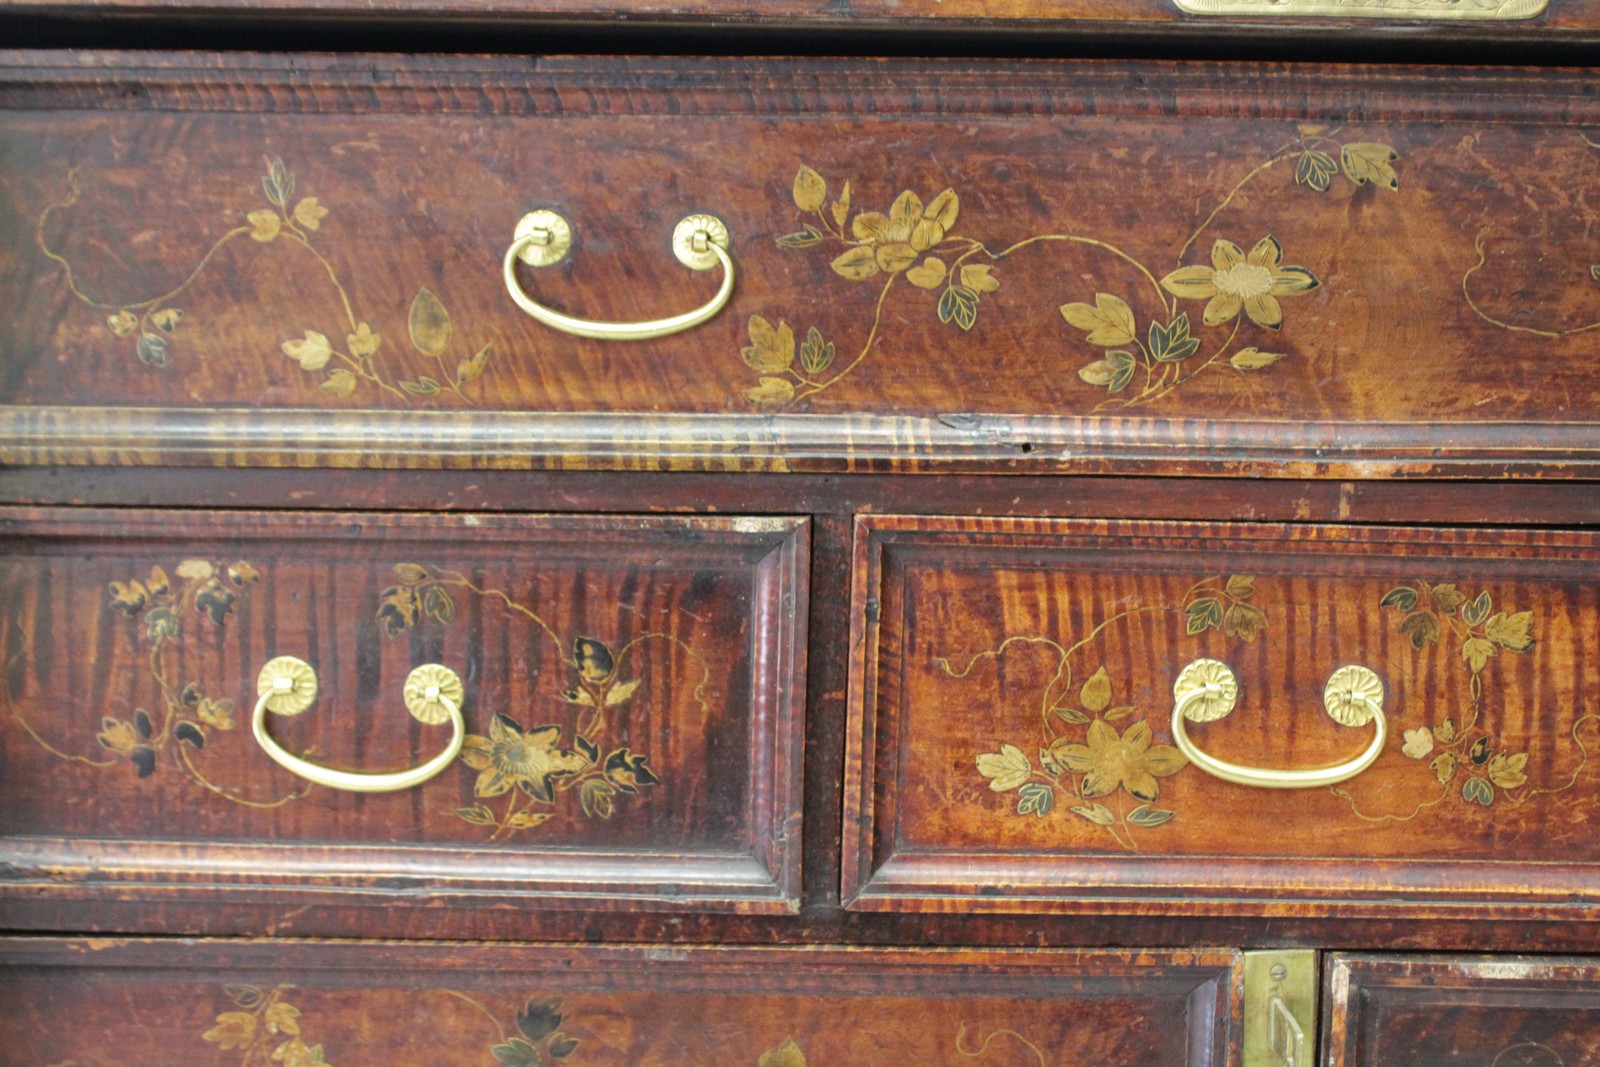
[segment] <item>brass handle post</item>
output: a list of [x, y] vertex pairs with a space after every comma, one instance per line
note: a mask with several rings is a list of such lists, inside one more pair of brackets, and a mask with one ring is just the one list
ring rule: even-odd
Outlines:
[[541, 305], [523, 290], [516, 271], [519, 262], [538, 268], [562, 261], [572, 246], [572, 228], [565, 218], [549, 210], [538, 210], [522, 217], [515, 230], [513, 242], [504, 256], [503, 273], [508, 293], [519, 308], [541, 323], [562, 332], [583, 337], [606, 340], [643, 340], [671, 335], [703, 323], [717, 314], [730, 299], [734, 283], [734, 267], [726, 250], [730, 240], [726, 226], [716, 217], [703, 214], [690, 215], [679, 222], [673, 233], [672, 246], [676, 259], [693, 270], [707, 270], [720, 264], [723, 271], [722, 284], [709, 302], [691, 311], [663, 319], [633, 323], [594, 321], [570, 316]]
[[252, 728], [256, 741], [274, 762], [310, 782], [339, 790], [368, 793], [397, 791], [419, 785], [438, 775], [457, 758], [466, 736], [461, 706], [463, 687], [457, 674], [439, 664], [427, 664], [414, 669], [404, 682], [403, 697], [407, 708], [416, 720], [433, 726], [449, 721], [454, 731], [443, 752], [417, 767], [397, 772], [356, 772], [322, 766], [288, 752], [271, 737], [266, 728], [266, 712], [289, 716], [301, 714], [315, 701], [318, 689], [317, 673], [308, 663], [293, 656], [280, 656], [268, 662], [259, 673], [257, 683], [259, 698], [252, 715]]
[[1174, 684], [1174, 706], [1171, 726], [1175, 744], [1196, 767], [1214, 776], [1233, 783], [1264, 788], [1288, 789], [1311, 788], [1335, 784], [1355, 777], [1377, 760], [1387, 737], [1387, 723], [1382, 707], [1384, 692], [1382, 682], [1373, 671], [1358, 665], [1346, 665], [1332, 672], [1324, 691], [1324, 706], [1331, 718], [1345, 726], [1375, 725], [1373, 740], [1361, 755], [1349, 761], [1328, 767], [1300, 769], [1259, 768], [1218, 760], [1199, 749], [1187, 734], [1187, 722], [1214, 722], [1231, 713], [1238, 699], [1238, 682], [1231, 669], [1219, 660], [1197, 659], [1183, 669]]

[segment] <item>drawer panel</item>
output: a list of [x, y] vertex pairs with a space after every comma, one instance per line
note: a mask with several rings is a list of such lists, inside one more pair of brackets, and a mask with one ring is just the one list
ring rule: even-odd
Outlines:
[[[97, 899], [379, 906], [426, 892], [433, 909], [606, 907], [787, 911], [797, 906], [808, 523], [801, 519], [5, 510], [0, 513], [0, 642], [6, 661], [0, 729], [0, 899], [59, 898], [84, 929], [95, 929]], [[273, 762], [251, 734], [259, 671], [286, 654], [314, 668], [319, 692], [302, 715], [266, 714], [268, 736], [288, 752], [337, 769], [393, 773], [443, 753], [452, 728], [414, 721], [404, 699], [409, 671], [436, 663], [458, 674], [466, 740], [458, 758], [425, 784], [389, 793], [355, 793], [312, 783]]]
[[0, 975], [8, 994], [0, 1004], [0, 1036], [19, 1062], [101, 1062], [109, 1035], [116, 1034], [118, 1062], [141, 1066], [181, 1058], [226, 1064], [264, 1062], [279, 1049], [321, 1048], [311, 1064], [495, 1062], [523, 1067], [558, 1061], [600, 1067], [685, 1061], [800, 1067], [806, 1063], [1045, 1064], [1066, 1060], [1110, 1067], [1219, 1067], [1236, 1062], [1240, 970], [1237, 953], [1207, 950], [1130, 952], [589, 947], [253, 942], [98, 942], [13, 940], [0, 942]]
[[1403, 956], [1334, 954], [1328, 959], [1323, 1062], [1332, 1067], [1575, 1067], [1600, 1060], [1600, 967], [1591, 959], [1527, 956]]
[[[1600, 853], [1586, 828], [1600, 805], [1600, 782], [1590, 756], [1600, 747], [1600, 682], [1592, 657], [1600, 641], [1600, 538], [1585, 532], [869, 517], [858, 519], [844, 867], [844, 896], [855, 909], [1163, 911], [1193, 914], [1536, 917], [1583, 913], [1597, 899]], [[1388, 733], [1372, 764], [1344, 781], [1291, 791], [1226, 781], [1196, 763], [1204, 757], [1277, 772], [1340, 766], [1371, 752], [1376, 725], [1341, 725], [1324, 712], [1327, 689], [1341, 708], [1352, 682], [1331, 683], [1348, 664], [1373, 671]], [[1238, 705], [1228, 718], [1185, 726], [1199, 758], [1181, 750], [1172, 724], [1179, 671], [1197, 660], [1219, 661], [1235, 678]]]
[[[0, 460], [11, 463], [903, 469], [958, 460], [980, 469], [1214, 468], [1296, 474], [1344, 467], [1361, 474], [1582, 473], [1600, 458], [1600, 377], [1591, 355], [1600, 302], [1587, 206], [1569, 194], [1600, 176], [1600, 151], [1581, 129], [1600, 126], [1600, 104], [1584, 74], [1095, 63], [619, 60], [538, 61], [420, 57], [60, 57], [14, 52], [0, 58], [5, 183], [0, 186], [0, 306], [12, 307], [0, 363]], [[572, 254], [548, 269], [519, 268], [517, 284], [547, 306], [580, 318], [634, 322], [663, 319], [711, 299], [721, 268], [697, 276], [671, 259], [668, 236], [683, 215], [711, 211], [731, 229], [735, 295], [719, 314], [685, 333], [629, 342], [571, 336], [536, 323], [511, 303], [501, 269], [519, 218], [536, 208], [555, 209], [574, 227]]]

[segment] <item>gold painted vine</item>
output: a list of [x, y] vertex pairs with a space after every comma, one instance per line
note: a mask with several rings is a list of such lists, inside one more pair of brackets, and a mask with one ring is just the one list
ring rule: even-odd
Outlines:
[[[214, 1024], [200, 1036], [219, 1051], [239, 1054], [239, 1067], [334, 1067], [322, 1043], [309, 1044], [302, 1011], [290, 998], [296, 991], [291, 984], [270, 988], [238, 983], [222, 987], [234, 1007], [217, 1014]], [[583, 1040], [569, 1032], [563, 996], [530, 996], [509, 1029], [481, 999], [454, 989], [436, 988], [425, 991], [424, 996], [448, 998], [468, 1005], [491, 1023], [497, 1036], [489, 1041], [486, 1052], [497, 1067], [550, 1067], [573, 1056], [583, 1045]], [[968, 1048], [964, 1023], [958, 1028], [954, 1043], [957, 1053], [967, 1059], [985, 1058], [996, 1040], [1006, 1039], [1024, 1046], [1039, 1067], [1046, 1067], [1045, 1055], [1039, 1046], [1014, 1030], [999, 1030], [985, 1037], [976, 1049]], [[806, 1055], [793, 1036], [756, 1057], [755, 1067], [809, 1067]]]
[[[1475, 261], [1464, 273], [1460, 283], [1463, 298], [1471, 311], [1486, 323], [1504, 330], [1535, 336], [1551, 340], [1558, 340], [1600, 330], [1600, 319], [1572, 326], [1560, 326], [1552, 324], [1531, 325], [1527, 322], [1512, 322], [1505, 316], [1518, 314], [1515, 310], [1497, 314], [1485, 308], [1473, 291], [1475, 277], [1484, 270], [1488, 262], [1487, 245], [1495, 228], [1492, 224], [1481, 229], [1474, 238]], [[1573, 277], [1586, 276], [1589, 283], [1600, 283], [1600, 263], [1583, 264], [1566, 264]], [[1591, 148], [1600, 149], [1600, 142], [1579, 134], [1583, 141]], [[1515, 285], [1505, 285], [1502, 290], [1515, 293], [1521, 289]]]
[[[677, 646], [700, 670], [690, 697], [704, 709], [711, 668], [703, 656], [674, 635], [652, 630], [617, 646], [587, 635], [563, 639], [544, 618], [500, 589], [478, 586], [459, 572], [407, 562], [395, 565], [396, 584], [382, 591], [375, 619], [390, 638], [426, 623], [449, 626], [457, 616], [456, 595], [473, 595], [522, 617], [556, 645], [570, 674], [569, 685], [555, 695], [574, 712], [572, 723], [524, 726], [504, 713], [493, 713], [486, 734], [467, 734], [459, 761], [475, 774], [472, 793], [481, 802], [454, 810], [453, 816], [488, 829], [490, 841], [546, 823], [576, 796], [577, 810], [590, 819], [610, 820], [627, 801], [661, 781], [646, 755], [625, 744], [605, 744], [610, 724], [634, 700], [643, 679], [625, 676], [626, 662], [644, 644], [658, 640]], [[178, 561], [171, 575], [160, 564], [137, 576], [111, 581], [107, 588], [108, 610], [141, 623], [133, 638], [148, 649], [143, 663], [162, 698], [155, 709], [136, 708], [130, 718], [102, 717], [95, 738], [105, 756], [74, 755], [46, 739], [7, 693], [12, 718], [35, 743], [58, 758], [102, 768], [129, 762], [138, 779], [154, 776], [166, 751], [180, 769], [208, 792], [245, 806], [270, 809], [303, 797], [314, 787], [305, 784], [274, 800], [251, 799], [209, 778], [195, 758], [217, 734], [234, 730], [239, 704], [231, 698], [213, 698], [200, 680], [183, 679], [179, 673], [184, 632], [191, 625], [227, 626], [237, 599], [263, 578], [252, 564], [195, 558]]]
[[41, 251], [61, 268], [73, 297], [90, 308], [109, 313], [104, 324], [115, 337], [131, 339], [139, 362], [155, 368], [166, 367], [183, 324], [186, 333], [195, 331], [194, 318], [177, 302], [224, 248], [246, 237], [258, 247], [295, 247], [308, 254], [337, 293], [345, 320], [328, 333], [306, 327], [301, 337], [283, 341], [280, 351], [306, 373], [320, 375], [319, 391], [347, 398], [366, 385], [407, 403], [451, 395], [462, 405], [474, 403], [463, 389], [485, 372], [493, 347], [485, 343], [473, 356], [457, 355], [453, 369], [449, 363], [455, 325], [439, 297], [426, 287], [419, 288], [411, 304], [407, 321], [408, 338], [423, 364], [422, 373], [400, 378], [385, 365], [384, 334], [365, 316], [358, 316], [346, 287], [335, 268], [314, 243], [329, 210], [314, 196], [295, 199], [297, 180], [280, 158], [271, 158], [260, 183], [268, 205], [243, 212], [243, 222], [220, 235], [179, 285], [155, 297], [108, 303], [86, 293], [71, 262], [50, 247], [45, 231], [53, 216], [76, 205], [82, 189], [78, 170], [68, 172], [68, 197], [47, 207], [38, 219], [34, 236]]
[[[807, 218], [801, 230], [777, 239], [787, 249], [829, 248], [833, 272], [848, 280], [880, 285], [864, 340], [840, 366], [838, 345], [813, 324], [797, 344], [795, 327], [753, 314], [741, 357], [759, 381], [743, 393], [752, 404], [769, 409], [784, 409], [827, 391], [851, 374], [881, 344], [887, 303], [901, 277], [913, 288], [938, 294], [933, 310], [940, 322], [967, 332], [975, 327], [984, 298], [1000, 290], [999, 264], [1018, 252], [1047, 243], [1075, 244], [1117, 259], [1134, 268], [1147, 284], [1140, 294], [1082, 293], [1091, 300], [1061, 304], [1060, 314], [1101, 356], [1076, 369], [1080, 381], [1109, 395], [1100, 406], [1130, 408], [1160, 400], [1222, 361], [1237, 372], [1259, 372], [1282, 360], [1287, 353], [1235, 345], [1245, 327], [1277, 333], [1285, 322], [1281, 299], [1306, 294], [1322, 284], [1308, 268], [1286, 263], [1283, 245], [1270, 233], [1253, 240], [1248, 251], [1227, 237], [1215, 237], [1207, 264], [1184, 263], [1188, 253], [1244, 188], [1270, 169], [1292, 162], [1296, 187], [1327, 194], [1340, 173], [1356, 188], [1372, 185], [1397, 190], [1396, 152], [1386, 144], [1336, 141], [1326, 127], [1310, 125], [1242, 176], [1178, 248], [1175, 268], [1160, 277], [1147, 263], [1107, 239], [1078, 233], [1040, 233], [998, 248], [957, 231], [962, 204], [956, 190], [948, 187], [926, 202], [913, 190], [902, 191], [886, 212], [854, 210], [849, 180], [830, 203], [828, 180], [803, 164], [792, 182], [793, 203]], [[1205, 301], [1199, 315], [1204, 335], [1198, 336], [1184, 301]]]
[[[1044, 648], [1053, 658], [1053, 672], [1034, 702], [1039, 725], [1034, 757], [1009, 738], [997, 739], [998, 749], [976, 753], [974, 767], [993, 793], [1015, 794], [1014, 813], [1045, 820], [1063, 806], [1074, 816], [1104, 830], [1123, 851], [1138, 852], [1142, 834], [1176, 821], [1179, 811], [1159, 805], [1162, 781], [1185, 770], [1187, 758], [1155, 732], [1171, 708], [1143, 709], [1116, 701], [1121, 686], [1104, 665], [1097, 665], [1072, 696], [1076, 664], [1092, 659], [1094, 644], [1108, 628], [1137, 615], [1181, 612], [1187, 637], [1213, 630], [1245, 644], [1256, 641], [1268, 628], [1269, 616], [1252, 601], [1257, 590], [1252, 575], [1204, 577], [1175, 604], [1146, 605], [1114, 613], [1070, 645], [1044, 634], [1013, 635], [956, 669], [942, 656], [933, 664], [949, 678], [965, 679], [982, 660], [997, 660], [1019, 647]], [[1600, 724], [1600, 714], [1575, 719], [1570, 732], [1578, 762], [1565, 782], [1549, 788], [1529, 787], [1529, 752], [1511, 750], [1482, 725], [1486, 671], [1500, 656], [1525, 654], [1536, 645], [1532, 612], [1499, 610], [1487, 589], [1471, 597], [1456, 584], [1418, 582], [1389, 589], [1376, 607], [1399, 615], [1398, 631], [1418, 653], [1444, 640], [1452, 643], [1469, 678], [1470, 703], [1461, 713], [1401, 732], [1401, 753], [1420, 764], [1438, 784], [1437, 793], [1404, 814], [1367, 814], [1346, 787], [1329, 787], [1359, 819], [1406, 822], [1454, 795], [1464, 805], [1490, 807], [1499, 799], [1514, 806], [1575, 788], [1590, 756], [1581, 732]]]

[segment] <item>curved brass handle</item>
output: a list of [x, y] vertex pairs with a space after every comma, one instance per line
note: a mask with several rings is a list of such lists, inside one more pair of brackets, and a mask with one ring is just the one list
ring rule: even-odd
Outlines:
[[294, 656], [280, 656], [266, 663], [257, 677], [259, 698], [252, 716], [252, 729], [257, 742], [275, 762], [304, 779], [334, 789], [359, 792], [389, 792], [417, 786], [438, 775], [456, 759], [466, 738], [461, 706], [463, 686], [455, 672], [436, 663], [419, 666], [408, 675], [403, 688], [404, 703], [415, 719], [431, 725], [452, 722], [453, 736], [443, 752], [423, 764], [404, 771], [388, 773], [354, 772], [324, 767], [291, 754], [270, 737], [266, 729], [266, 711], [288, 716], [301, 714], [313, 704], [319, 688], [316, 673], [310, 665]]
[[1185, 722], [1214, 722], [1231, 713], [1238, 699], [1238, 682], [1229, 666], [1214, 659], [1197, 659], [1180, 671], [1173, 688], [1175, 704], [1172, 719], [1172, 731], [1176, 745], [1195, 766], [1219, 778], [1237, 784], [1267, 788], [1310, 788], [1334, 784], [1350, 779], [1369, 767], [1381, 754], [1387, 735], [1387, 723], [1382, 708], [1384, 693], [1382, 682], [1374, 672], [1357, 664], [1339, 667], [1330, 677], [1324, 691], [1324, 705], [1331, 718], [1345, 726], [1359, 726], [1371, 721], [1375, 727], [1374, 739], [1359, 757], [1331, 767], [1300, 769], [1278, 769], [1250, 767], [1221, 760], [1203, 753], [1188, 736]]
[[722, 264], [723, 282], [711, 300], [697, 309], [669, 318], [639, 323], [624, 323], [584, 320], [557, 312], [540, 304], [527, 295], [517, 279], [516, 265], [519, 261], [537, 268], [561, 262], [572, 246], [572, 229], [566, 219], [552, 211], [540, 210], [525, 215], [514, 230], [514, 239], [504, 258], [503, 270], [506, 287], [516, 305], [541, 323], [571, 335], [607, 340], [637, 340], [661, 337], [686, 330], [710, 319], [730, 300], [734, 282], [734, 268], [726, 250], [730, 240], [726, 226], [716, 217], [699, 213], [682, 219], [674, 230], [672, 240], [673, 253], [680, 263], [700, 272]]

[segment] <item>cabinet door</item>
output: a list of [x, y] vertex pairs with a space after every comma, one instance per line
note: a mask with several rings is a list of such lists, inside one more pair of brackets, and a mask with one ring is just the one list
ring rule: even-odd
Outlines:
[[1335, 953], [1327, 961], [1323, 1041], [1325, 1067], [1586, 1067], [1600, 1061], [1600, 964], [1591, 959], [1526, 956], [1414, 956]]
[[383, 1064], [501, 1064], [507, 1067], [666, 1067], [678, 1064], [780, 1067], [917, 1064], [927, 1067], [1224, 1067], [1237, 1061], [1240, 957], [1227, 950], [1120, 951], [657, 947], [258, 941], [97, 941], [15, 939], [0, 942], [0, 1042], [8, 1063], [156, 1066], [197, 1061], [222, 1067], [376, 1067]]

